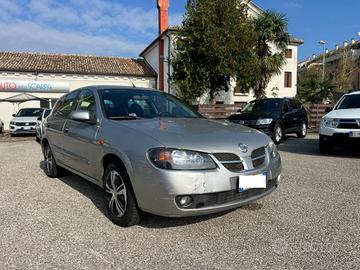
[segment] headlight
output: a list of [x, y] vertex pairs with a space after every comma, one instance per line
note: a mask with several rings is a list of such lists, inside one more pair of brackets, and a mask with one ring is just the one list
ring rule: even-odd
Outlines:
[[268, 125], [272, 123], [273, 119], [269, 119], [271, 118], [267, 119], [261, 119], [257, 120], [256, 125]]
[[271, 141], [268, 145], [267, 147], [271, 158], [276, 158], [279, 154], [277, 150], [277, 148], [275, 144], [273, 144], [275, 143]]
[[163, 169], [176, 170], [196, 170], [215, 169], [216, 165], [208, 154], [192, 151], [175, 149], [161, 148], [157, 148], [149, 151], [149, 158], [155, 166]]
[[330, 128], [337, 128], [339, 124], [339, 120], [337, 119], [330, 118], [324, 117], [321, 120], [321, 127]]

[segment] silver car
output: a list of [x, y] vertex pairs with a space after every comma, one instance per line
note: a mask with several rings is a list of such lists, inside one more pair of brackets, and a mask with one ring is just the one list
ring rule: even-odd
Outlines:
[[111, 219], [117, 224], [123, 226], [130, 226], [139, 223], [141, 211], [169, 217], [180, 217], [209, 214], [239, 207], [266, 196], [276, 189], [280, 179], [281, 167], [281, 160], [275, 145], [269, 137], [253, 129], [223, 121], [208, 120], [183, 104], [174, 96], [161, 92], [148, 89], [130, 88], [121, 88], [113, 86], [94, 86], [73, 91], [59, 99], [45, 123], [42, 145], [44, 156], [44, 171], [50, 177], [57, 177], [63, 167], [104, 188], [104, 199]]

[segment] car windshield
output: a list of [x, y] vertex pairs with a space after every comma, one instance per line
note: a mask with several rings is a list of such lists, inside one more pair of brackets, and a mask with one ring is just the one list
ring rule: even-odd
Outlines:
[[355, 94], [357, 95], [348, 95], [344, 96], [342, 100], [339, 103], [339, 104], [336, 109], [349, 109], [360, 108], [360, 94]]
[[147, 90], [125, 89], [110, 89], [99, 91], [107, 118], [115, 120], [124, 120], [144, 118], [164, 117], [179, 118], [198, 118], [202, 116], [185, 105], [173, 96], [165, 93]]
[[43, 111], [43, 109], [34, 109], [31, 108], [27, 109], [22, 109], [15, 115], [18, 117], [37, 117], [41, 116], [41, 115]]
[[250, 102], [244, 107], [242, 111], [245, 112], [264, 112], [277, 111], [281, 109], [281, 101], [279, 100], [257, 100]]

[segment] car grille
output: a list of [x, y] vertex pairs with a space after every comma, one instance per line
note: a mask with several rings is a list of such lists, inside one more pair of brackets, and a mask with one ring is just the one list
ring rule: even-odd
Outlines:
[[17, 126], [35, 126], [36, 124], [36, 122], [18, 122], [14, 124]]
[[357, 120], [353, 119], [340, 119], [339, 122], [339, 124], [337, 128], [342, 129], [360, 129], [360, 119]]
[[265, 161], [265, 147], [261, 147], [253, 151], [251, 155], [253, 166], [255, 169], [261, 166]]
[[257, 122], [257, 120], [231, 120], [231, 122], [244, 125], [249, 126], [255, 126]]
[[182, 196], [177, 196], [176, 201], [179, 207], [189, 209], [197, 209], [214, 206], [227, 204], [230, 203], [242, 201], [261, 194], [277, 186], [277, 179], [268, 180], [266, 189], [250, 189], [246, 191], [242, 192], [238, 192], [238, 190], [232, 190], [224, 192], [215, 193], [207, 194], [200, 194], [192, 195], [193, 202], [190, 206], [186, 207], [182, 207], [179, 202]]
[[244, 170], [244, 166], [242, 161], [240, 159], [236, 154], [228, 153], [216, 153], [212, 155], [214, 155], [218, 161], [220, 161], [223, 166], [229, 170], [233, 172], [239, 172]]

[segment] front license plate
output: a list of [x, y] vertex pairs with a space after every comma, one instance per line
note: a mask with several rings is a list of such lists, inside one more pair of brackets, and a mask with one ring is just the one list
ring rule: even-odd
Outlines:
[[352, 131], [349, 133], [349, 137], [352, 138], [360, 138], [360, 131]]
[[239, 192], [242, 192], [249, 189], [258, 188], [266, 188], [266, 173], [262, 173], [264, 174], [256, 175], [243, 175], [239, 177]]

